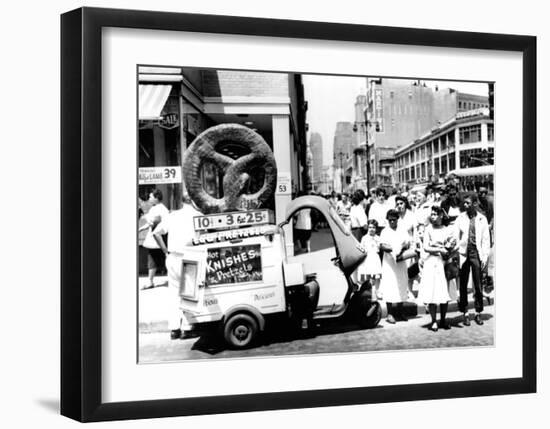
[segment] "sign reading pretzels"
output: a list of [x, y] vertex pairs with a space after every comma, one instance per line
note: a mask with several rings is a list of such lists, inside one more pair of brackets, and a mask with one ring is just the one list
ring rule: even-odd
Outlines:
[[[183, 178], [190, 197], [201, 212], [205, 214], [257, 208], [262, 207], [273, 194], [276, 186], [277, 172], [275, 160], [272, 152], [268, 145], [259, 134], [247, 127], [237, 124], [222, 124], [210, 128], [199, 135], [188, 148], [183, 157]], [[213, 164], [223, 176], [223, 198], [216, 198], [207, 193], [203, 186], [201, 179], [201, 171], [205, 163]], [[259, 190], [251, 194], [244, 193], [245, 188], [251, 177], [252, 169], [260, 169], [265, 173], [263, 183]], [[239, 158], [234, 159], [217, 151], [219, 146], [227, 143], [238, 144], [250, 152]]]

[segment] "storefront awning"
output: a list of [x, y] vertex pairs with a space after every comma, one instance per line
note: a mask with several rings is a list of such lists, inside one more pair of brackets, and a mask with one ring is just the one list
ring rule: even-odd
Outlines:
[[153, 120], [160, 119], [162, 110], [170, 93], [172, 87], [171, 85], [139, 84], [139, 120]]

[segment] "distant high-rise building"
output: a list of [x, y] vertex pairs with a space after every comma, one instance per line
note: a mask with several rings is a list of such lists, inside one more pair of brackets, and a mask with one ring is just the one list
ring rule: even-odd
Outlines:
[[312, 157], [312, 182], [315, 184], [321, 180], [321, 173], [323, 165], [323, 153], [322, 138], [320, 134], [316, 132], [312, 132], [309, 139], [309, 147], [311, 151]]
[[353, 124], [350, 122], [337, 122], [334, 138], [333, 149], [333, 167], [335, 171], [334, 175], [335, 181], [335, 190], [342, 192], [347, 190], [351, 183], [351, 179], [353, 171], [353, 151], [355, 144], [355, 137], [353, 131]]
[[370, 81], [367, 93], [367, 104], [365, 110], [365, 117], [368, 124], [367, 137], [369, 150], [367, 151], [370, 164], [370, 186], [389, 185], [395, 184], [396, 178], [394, 172], [394, 153], [397, 148], [407, 145], [427, 132], [451, 119], [459, 112], [489, 107], [488, 97], [462, 93], [450, 88], [441, 89], [437, 88], [433, 89], [420, 81], [383, 78]]

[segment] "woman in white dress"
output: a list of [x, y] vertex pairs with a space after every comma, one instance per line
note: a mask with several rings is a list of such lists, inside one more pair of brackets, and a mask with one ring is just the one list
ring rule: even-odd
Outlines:
[[[431, 318], [431, 325], [429, 329], [435, 332], [440, 327], [444, 329], [451, 329], [445, 318], [447, 311], [448, 303], [451, 299], [449, 292], [448, 282], [445, 275], [444, 260], [447, 256], [455, 250], [456, 242], [451, 229], [443, 225], [443, 217], [444, 213], [441, 207], [433, 205], [430, 217], [430, 225], [425, 229], [424, 236], [424, 250], [427, 255], [424, 263], [419, 295], [420, 300], [427, 305]], [[436, 320], [437, 307], [438, 303], [440, 307], [440, 315], [441, 321], [439, 327]]]
[[380, 290], [383, 297], [387, 304], [388, 315], [386, 321], [393, 324], [396, 320], [408, 321], [403, 312], [403, 302], [407, 300], [408, 294], [408, 281], [407, 262], [401, 260], [401, 256], [404, 250], [409, 249], [410, 243], [407, 232], [397, 227], [399, 214], [396, 210], [391, 209], [387, 212], [386, 219], [389, 226], [382, 230], [380, 237], [380, 248], [383, 252], [382, 271], [382, 276], [380, 286]]

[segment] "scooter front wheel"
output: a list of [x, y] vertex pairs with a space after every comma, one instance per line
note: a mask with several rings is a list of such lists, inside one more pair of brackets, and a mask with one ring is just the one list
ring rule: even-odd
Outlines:
[[382, 309], [379, 302], [375, 301], [366, 300], [361, 303], [360, 307], [357, 313], [357, 322], [362, 328], [369, 329], [375, 328], [379, 323], [382, 317]]

